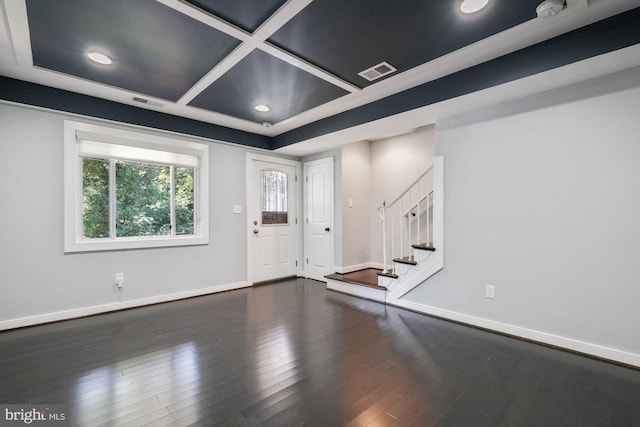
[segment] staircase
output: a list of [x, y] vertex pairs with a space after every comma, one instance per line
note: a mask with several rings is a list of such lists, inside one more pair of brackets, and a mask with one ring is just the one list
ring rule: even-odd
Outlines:
[[372, 268], [345, 274], [332, 274], [327, 277], [327, 288], [341, 292], [385, 303], [394, 304], [410, 291], [443, 268], [443, 216], [444, 212], [443, 173], [444, 162], [442, 157], [436, 157], [433, 166], [423, 174], [391, 203], [383, 202], [378, 211], [381, 222], [382, 244], [382, 268]]

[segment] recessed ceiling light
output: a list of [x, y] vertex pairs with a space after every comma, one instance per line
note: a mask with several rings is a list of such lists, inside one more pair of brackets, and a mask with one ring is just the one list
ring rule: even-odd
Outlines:
[[254, 109], [260, 112], [266, 112], [270, 111], [270, 108], [268, 106], [261, 104], [259, 105], [257, 105], [253, 108], [256, 108]]
[[112, 60], [106, 55], [101, 53], [95, 52], [89, 52], [87, 55], [91, 61], [104, 65], [108, 65], [112, 64]]
[[462, 11], [463, 12], [468, 14], [477, 12], [487, 6], [489, 0], [464, 0], [460, 6]]

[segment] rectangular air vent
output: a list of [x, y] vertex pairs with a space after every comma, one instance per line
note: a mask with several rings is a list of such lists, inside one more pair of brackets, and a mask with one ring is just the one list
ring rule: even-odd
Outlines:
[[160, 102], [151, 101], [145, 98], [137, 97], [133, 97], [132, 100], [139, 103], [146, 104], [157, 107], [162, 107], [163, 104], [159, 103]]
[[383, 62], [376, 65], [357, 74], [369, 81], [373, 81], [398, 70], [387, 62]]

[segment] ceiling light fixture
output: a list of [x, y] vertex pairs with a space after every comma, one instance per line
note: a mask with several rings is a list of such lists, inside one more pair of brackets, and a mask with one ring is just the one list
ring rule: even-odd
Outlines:
[[93, 61], [94, 62], [104, 65], [108, 65], [112, 64], [112, 60], [106, 55], [101, 53], [95, 52], [89, 52], [87, 55], [89, 59]]
[[464, 0], [460, 7], [463, 13], [469, 14], [477, 12], [481, 10], [487, 6], [489, 0]]
[[259, 105], [257, 105], [253, 108], [256, 108], [254, 109], [260, 112], [266, 112], [270, 111], [270, 108], [268, 106], [261, 104]]

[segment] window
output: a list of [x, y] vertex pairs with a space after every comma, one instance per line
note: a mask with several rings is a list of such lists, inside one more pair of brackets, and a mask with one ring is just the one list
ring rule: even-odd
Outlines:
[[261, 170], [261, 213], [263, 225], [273, 225], [288, 224], [288, 203], [287, 199], [288, 181], [288, 177], [286, 173], [276, 170]]
[[65, 252], [208, 244], [208, 147], [202, 144], [67, 121], [65, 125]]

